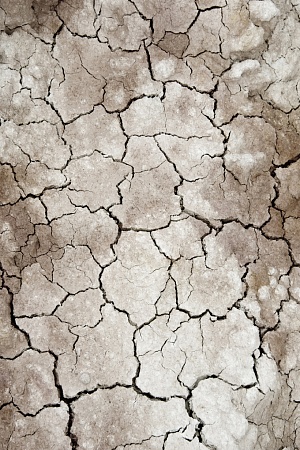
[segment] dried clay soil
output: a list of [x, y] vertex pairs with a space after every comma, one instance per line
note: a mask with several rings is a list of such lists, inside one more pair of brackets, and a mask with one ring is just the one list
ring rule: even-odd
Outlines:
[[0, 0], [0, 320], [0, 450], [300, 450], [300, 18], [300, 0]]

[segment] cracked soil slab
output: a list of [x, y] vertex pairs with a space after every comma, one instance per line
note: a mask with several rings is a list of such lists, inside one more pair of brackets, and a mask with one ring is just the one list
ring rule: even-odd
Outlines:
[[0, 0], [0, 450], [300, 450], [300, 0]]

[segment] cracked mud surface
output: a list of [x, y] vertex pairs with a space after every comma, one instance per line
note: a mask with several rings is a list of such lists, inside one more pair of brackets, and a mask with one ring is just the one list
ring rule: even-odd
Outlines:
[[300, 0], [0, 0], [0, 290], [0, 450], [300, 450], [300, 104]]

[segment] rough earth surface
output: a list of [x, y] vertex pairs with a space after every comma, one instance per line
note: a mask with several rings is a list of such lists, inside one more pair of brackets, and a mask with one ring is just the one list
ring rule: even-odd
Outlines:
[[0, 450], [300, 450], [300, 14], [300, 0], [0, 0], [0, 317]]

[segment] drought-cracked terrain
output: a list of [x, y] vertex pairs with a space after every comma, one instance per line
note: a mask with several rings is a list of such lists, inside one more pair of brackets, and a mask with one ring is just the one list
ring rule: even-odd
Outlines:
[[0, 164], [0, 315], [0, 450], [300, 450], [300, 13], [300, 0], [0, 0]]

